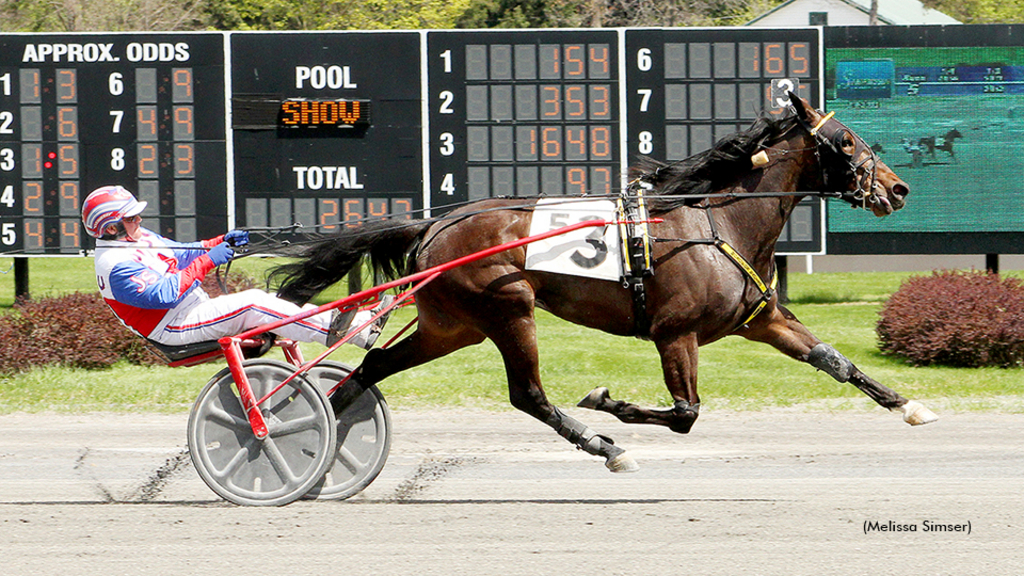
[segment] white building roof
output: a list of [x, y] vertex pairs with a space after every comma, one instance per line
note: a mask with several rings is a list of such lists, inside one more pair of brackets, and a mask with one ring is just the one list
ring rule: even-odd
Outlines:
[[[748, 26], [766, 27], [787, 26], [804, 26], [809, 24], [808, 14], [812, 12], [827, 12], [829, 26], [868, 25], [871, 0], [790, 0], [748, 22]], [[927, 8], [919, 0], [878, 0], [878, 20], [880, 24], [897, 25], [933, 25], [960, 24], [959, 21], [939, 11]]]

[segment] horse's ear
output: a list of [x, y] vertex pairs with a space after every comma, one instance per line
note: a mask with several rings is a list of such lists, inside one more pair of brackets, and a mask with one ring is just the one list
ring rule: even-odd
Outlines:
[[808, 102], [797, 95], [790, 90], [787, 94], [791, 105], [798, 117], [808, 124], [814, 124], [812, 118], [815, 113], [812, 106]]

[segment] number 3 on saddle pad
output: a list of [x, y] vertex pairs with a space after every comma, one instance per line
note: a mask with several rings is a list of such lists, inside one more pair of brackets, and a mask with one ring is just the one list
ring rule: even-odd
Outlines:
[[[605, 227], [586, 228], [532, 243], [527, 245], [526, 269], [617, 281], [623, 276], [621, 249], [618, 226], [612, 225]], [[552, 198], [538, 201], [534, 210], [529, 234], [532, 236], [581, 222], [593, 220], [616, 221], [616, 204], [609, 200], [595, 200], [579, 201], [567, 198], [563, 199]]]

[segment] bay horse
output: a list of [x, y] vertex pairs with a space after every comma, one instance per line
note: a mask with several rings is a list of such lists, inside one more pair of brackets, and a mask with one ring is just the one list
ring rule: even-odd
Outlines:
[[[613, 334], [650, 339], [660, 355], [665, 383], [674, 403], [670, 408], [654, 409], [612, 399], [607, 388], [596, 388], [578, 406], [608, 412], [625, 422], [663, 425], [678, 433], [688, 433], [700, 413], [697, 386], [698, 347], [732, 334], [765, 343], [844, 382], [850, 382], [886, 409], [903, 411], [905, 421], [915, 426], [937, 418], [926, 408], [871, 379], [834, 348], [815, 337], [789, 310], [779, 304], [777, 295], [762, 279], [775, 276], [775, 244], [795, 205], [808, 193], [835, 192], [854, 206], [883, 217], [902, 207], [910, 187], [892, 172], [858, 136], [840, 122], [813, 109], [807, 102], [791, 94], [792, 113], [782, 119], [760, 118], [747, 130], [721, 140], [710, 150], [673, 165], [644, 158], [631, 172], [650, 189], [646, 198], [651, 216], [662, 220], [651, 224], [653, 275], [643, 279], [648, 322], [641, 323], [631, 295], [619, 282], [527, 270], [523, 246], [448, 271], [417, 293], [418, 325], [414, 333], [388, 348], [369, 351], [349, 382], [331, 397], [335, 409], [388, 376], [490, 338], [500, 352], [505, 365], [511, 405], [545, 423], [583, 451], [603, 458], [610, 471], [636, 471], [636, 463], [609, 439], [549, 403], [540, 380], [534, 311], [537, 306], [562, 319]], [[270, 278], [281, 282], [278, 295], [301, 304], [342, 278], [365, 254], [388, 279], [425, 269], [528, 235], [536, 198], [486, 199], [433, 219], [382, 221], [311, 244], [297, 261], [277, 267]], [[726, 244], [750, 264], [745, 273], [740, 261], [726, 254]]]

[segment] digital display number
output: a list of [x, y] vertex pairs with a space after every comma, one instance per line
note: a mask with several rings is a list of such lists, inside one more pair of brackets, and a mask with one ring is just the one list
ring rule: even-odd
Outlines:
[[621, 176], [618, 101], [618, 42], [615, 33], [590, 31], [568, 34], [564, 32], [539, 32], [532, 35], [500, 33], [428, 33], [431, 93], [436, 105], [431, 111], [432, 167], [431, 197], [433, 206], [500, 196], [608, 194], [618, 189]]
[[260, 198], [246, 198], [245, 205], [247, 227], [287, 227], [296, 224], [312, 232], [329, 233], [339, 230], [341, 226], [356, 227], [366, 220], [389, 217], [412, 220], [416, 202], [414, 198], [391, 198], [369, 197], [364, 198], [338, 197], [296, 197]]

